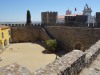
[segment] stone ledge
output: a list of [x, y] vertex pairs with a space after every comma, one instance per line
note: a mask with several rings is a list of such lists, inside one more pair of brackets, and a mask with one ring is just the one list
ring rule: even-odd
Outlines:
[[[63, 73], [64, 71], [69, 71], [65, 73], [68, 73], [68, 75], [69, 75], [69, 73], [71, 73], [73, 69], [75, 69], [76, 68], [77, 71], [79, 71], [79, 69], [78, 68], [81, 68], [82, 63], [81, 62], [83, 60], [83, 61], [86, 61], [84, 60], [85, 59], [85, 54], [82, 51], [79, 51], [79, 50], [73, 50], [73, 51], [56, 60], [54, 62], [47, 65], [44, 69], [40, 69], [36, 71], [34, 74], [36, 75], [57, 75], [57, 74], [60, 74]], [[80, 62], [80, 64], [77, 64], [78, 62]], [[69, 61], [68, 63], [67, 61]], [[68, 69], [66, 70], [66, 69]], [[85, 62], [84, 62], [85, 63]], [[77, 66], [76, 65], [77, 65]], [[75, 67], [76, 66], [76, 67]], [[71, 72], [70, 71], [71, 71]], [[74, 71], [75, 72], [75, 71]]]

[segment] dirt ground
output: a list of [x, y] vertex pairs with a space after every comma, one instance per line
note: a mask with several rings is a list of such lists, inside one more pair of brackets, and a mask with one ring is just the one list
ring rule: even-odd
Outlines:
[[33, 72], [38, 69], [41, 68], [46, 67], [44, 66], [54, 61], [56, 57], [56, 55], [54, 54], [44, 54], [41, 52], [45, 50], [46, 49], [41, 46], [41, 45], [30, 43], [17, 43], [16, 44], [12, 44], [7, 48], [6, 48], [2, 54], [0, 54], [1, 59], [2, 57], [2, 61], [0, 63], [0, 67], [2, 67], [13, 63], [17, 63], [22, 66], [25, 67], [26, 67], [32, 72]]

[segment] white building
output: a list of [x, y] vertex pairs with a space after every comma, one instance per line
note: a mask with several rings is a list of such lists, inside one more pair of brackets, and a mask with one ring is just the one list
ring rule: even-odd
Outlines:
[[92, 12], [91, 7], [90, 7], [86, 4], [84, 8], [83, 13], [77, 14], [72, 14], [72, 13], [69, 9], [66, 11], [66, 15], [59, 15], [57, 21], [57, 23], [64, 23], [65, 22], [65, 18], [64, 20], [65, 16], [70, 16], [83, 15], [87, 15], [88, 16], [87, 23], [90, 24], [88, 23], [93, 23], [94, 26], [95, 20], [95, 16], [92, 16], [91, 14]]
[[93, 23], [94, 25], [95, 21], [95, 16], [92, 16], [91, 14], [92, 12], [91, 7], [90, 7], [86, 4], [83, 11], [83, 15], [87, 15], [88, 17], [87, 23], [90, 24], [88, 23]]

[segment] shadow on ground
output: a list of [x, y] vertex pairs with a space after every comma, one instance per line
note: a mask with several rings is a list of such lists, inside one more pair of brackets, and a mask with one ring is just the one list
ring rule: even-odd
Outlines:
[[[51, 52], [47, 50], [42, 51], [42, 53], [47, 54], [54, 54], [58, 56], [59, 57], [61, 57], [67, 53], [67, 51], [62, 49], [61, 47], [60, 49], [55, 52]], [[37, 41], [36, 44], [38, 44], [42, 46], [43, 47], [45, 47], [45, 45], [43, 41]]]

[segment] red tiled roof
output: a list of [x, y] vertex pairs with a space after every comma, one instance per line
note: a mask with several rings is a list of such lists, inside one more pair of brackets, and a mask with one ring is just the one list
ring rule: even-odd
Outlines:
[[64, 15], [60, 15], [59, 14], [58, 19], [62, 19], [66, 17], [64, 16], [74, 16], [79, 15], [83, 15], [81, 12], [80, 14], [76, 14]]

